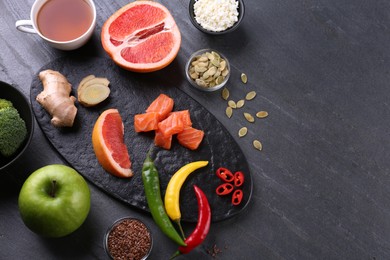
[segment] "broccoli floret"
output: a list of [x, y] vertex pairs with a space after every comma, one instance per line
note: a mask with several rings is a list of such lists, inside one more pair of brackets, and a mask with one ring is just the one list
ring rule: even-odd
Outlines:
[[0, 109], [1, 109], [9, 107], [13, 107], [13, 105], [11, 101], [5, 99], [1, 99], [0, 97]]
[[9, 107], [0, 109], [0, 152], [3, 156], [8, 157], [14, 154], [18, 149], [24, 141], [27, 135], [27, 131], [25, 122], [20, 116], [17, 110], [13, 107]]

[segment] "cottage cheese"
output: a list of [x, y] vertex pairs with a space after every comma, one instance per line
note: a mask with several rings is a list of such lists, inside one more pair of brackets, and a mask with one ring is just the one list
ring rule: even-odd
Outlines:
[[231, 27], [234, 23], [238, 21], [238, 1], [234, 0], [197, 0], [194, 5], [194, 9], [195, 19], [203, 28], [208, 30], [217, 32], [219, 31], [223, 31]]

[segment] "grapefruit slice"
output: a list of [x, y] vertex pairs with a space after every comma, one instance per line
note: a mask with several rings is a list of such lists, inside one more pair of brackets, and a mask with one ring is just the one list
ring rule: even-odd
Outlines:
[[137, 72], [150, 72], [159, 70], [169, 65], [176, 57], [180, 48], [181, 42], [181, 35], [178, 27], [174, 19], [169, 11], [166, 7], [159, 3], [151, 1], [135, 1], [124, 6], [107, 19], [102, 28], [101, 35], [101, 39], [103, 47], [116, 64], [125, 69]]
[[99, 162], [104, 169], [111, 174], [118, 177], [131, 177], [133, 173], [131, 169], [131, 163], [129, 154], [126, 146], [124, 142], [124, 127], [122, 119], [117, 109], [108, 109], [101, 114], [95, 123], [92, 134], [92, 142], [94, 151]]

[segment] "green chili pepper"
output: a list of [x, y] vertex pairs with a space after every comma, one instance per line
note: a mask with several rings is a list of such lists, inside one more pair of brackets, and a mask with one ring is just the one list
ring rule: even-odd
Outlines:
[[186, 246], [186, 244], [181, 237], [173, 225], [165, 210], [162, 199], [160, 189], [160, 184], [158, 172], [155, 166], [153, 161], [148, 153], [144, 162], [142, 170], [142, 178], [144, 186], [145, 193], [148, 205], [152, 216], [155, 222], [161, 230], [162, 232], [179, 245]]

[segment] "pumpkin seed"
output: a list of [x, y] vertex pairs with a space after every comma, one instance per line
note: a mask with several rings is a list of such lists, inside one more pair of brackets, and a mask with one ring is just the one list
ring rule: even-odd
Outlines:
[[207, 61], [203, 62], [198, 61], [197, 65], [200, 67], [208, 67], [209, 63]]
[[222, 72], [226, 67], [226, 62], [227, 61], [223, 60], [220, 62], [220, 66], [219, 67]]
[[238, 133], [239, 137], [244, 137], [247, 133], [248, 130], [247, 127], [242, 127], [239, 131]]
[[190, 77], [195, 80], [196, 79], [198, 78], [198, 73], [194, 72], [192, 72], [191, 74], [190, 72]]
[[213, 59], [212, 61], [211, 59], [211, 64], [217, 67], [220, 67], [220, 60], [218, 59]]
[[216, 52], [212, 51], [211, 53], [214, 57], [218, 59], [221, 58], [219, 54]]
[[203, 73], [208, 70], [207, 69], [206, 67], [202, 67], [197, 64], [196, 66], [195, 64], [195, 71], [199, 73]]
[[195, 81], [197, 85], [204, 87], [207, 87], [207, 84], [204, 80], [200, 79], [196, 79]]
[[226, 88], [225, 87], [222, 91], [222, 98], [225, 100], [227, 100], [230, 94], [228, 89]]
[[199, 62], [207, 62], [208, 60], [209, 59], [205, 56], [200, 56], [198, 59]]
[[209, 78], [205, 79], [206, 82], [210, 82], [214, 81], [214, 78], [212, 77], [207, 77]]
[[226, 109], [226, 111], [225, 111], [228, 118], [231, 118], [233, 111], [233, 109], [232, 108], [228, 106]]
[[237, 108], [236, 102], [232, 100], [229, 100], [228, 102], [228, 106], [232, 108]]
[[225, 67], [224, 71], [223, 69], [221, 73], [223, 77], [226, 77], [228, 75], [229, 71], [226, 67]]
[[220, 76], [215, 79], [215, 83], [218, 85], [222, 83], [224, 79], [224, 77], [222, 76]]
[[201, 78], [202, 79], [207, 80], [205, 79], [209, 78], [209, 76], [210, 76], [208, 72], [206, 70], [205, 74], [204, 72]]
[[209, 68], [206, 72], [210, 75], [214, 75], [216, 73], [217, 69], [217, 67], [213, 66]]
[[246, 84], [248, 79], [247, 80], [247, 75], [245, 73], [241, 73], [241, 78], [242, 82]]
[[258, 140], [254, 140], [253, 143], [254, 148], [261, 151], [262, 149], [262, 143]]
[[251, 100], [256, 96], [256, 92], [254, 91], [250, 91], [250, 92], [246, 94], [246, 100]]
[[245, 100], [239, 100], [236, 105], [238, 109], [239, 108], [242, 108], [244, 106], [245, 102]]
[[248, 122], [249, 122], [253, 123], [255, 120], [253, 116], [249, 113], [246, 113], [245, 111], [244, 116]]
[[210, 60], [213, 60], [215, 57], [212, 53], [208, 52], [205, 53], [206, 57]]
[[260, 118], [264, 118], [268, 116], [268, 112], [266, 111], [260, 111], [256, 113], [256, 117]]

